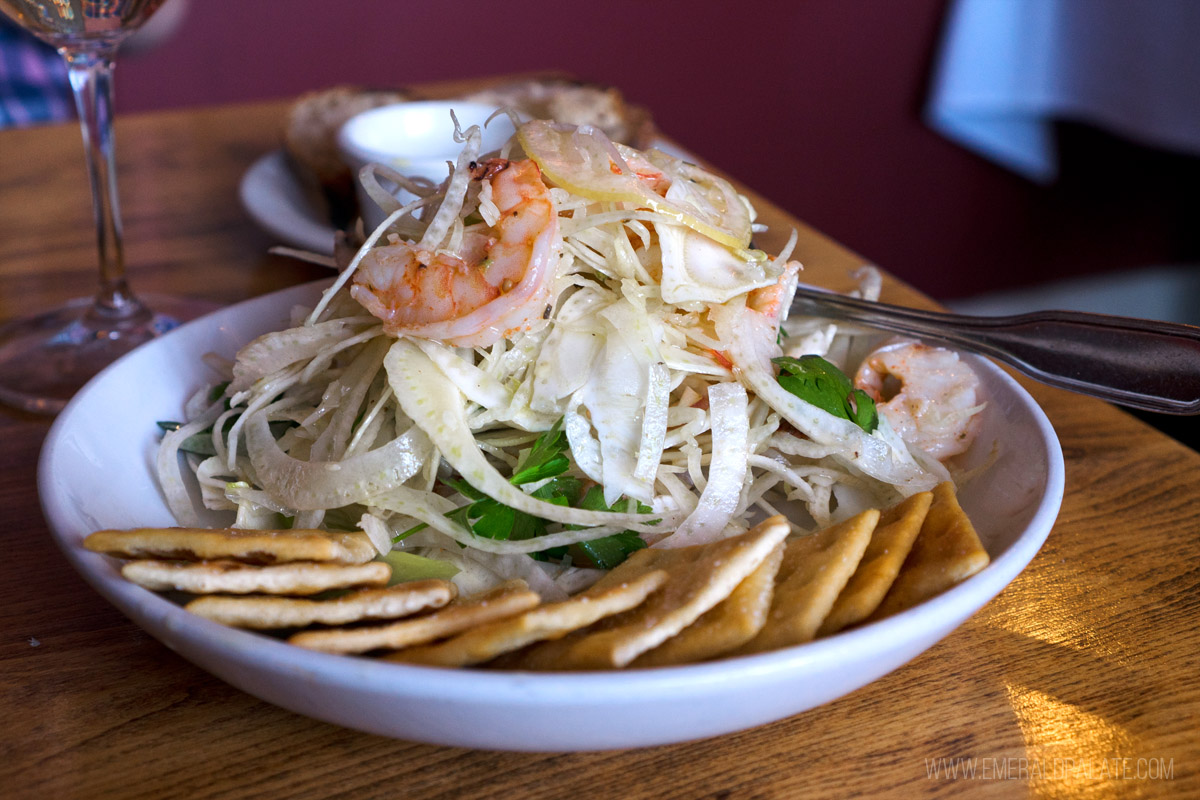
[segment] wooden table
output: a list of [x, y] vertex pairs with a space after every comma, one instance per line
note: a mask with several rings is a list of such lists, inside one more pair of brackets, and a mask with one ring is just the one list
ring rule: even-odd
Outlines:
[[[465, 751], [384, 739], [313, 721], [258, 701], [199, 670], [144, 634], [84, 584], [51, 543], [37, 500], [34, 466], [50, 420], [0, 409], [0, 621], [0, 797], [164, 798], [650, 797], [947, 796], [966, 792], [989, 796], [1198, 796], [1200, 781], [1200, 456], [1105, 403], [1033, 386], [1062, 440], [1068, 485], [1059, 521], [1036, 560], [1004, 593], [944, 641], [896, 672], [834, 703], [765, 727], [707, 741], [619, 753], [536, 755]], [[238, 179], [257, 158], [277, 147], [284, 102], [156, 114], [119, 119], [117, 139], [130, 275], [137, 290], [185, 294], [228, 303], [322, 276], [322, 269], [266, 254], [273, 240], [254, 226], [237, 203]], [[0, 133], [0, 318], [14, 317], [90, 291], [94, 280], [92, 228], [78, 129], [66, 127]], [[861, 259], [802, 225], [797, 255], [807, 266], [806, 279], [842, 288]], [[794, 220], [759, 198], [760, 217], [775, 233], [763, 245], [773, 250]], [[928, 304], [912, 291], [889, 279], [884, 300]]]

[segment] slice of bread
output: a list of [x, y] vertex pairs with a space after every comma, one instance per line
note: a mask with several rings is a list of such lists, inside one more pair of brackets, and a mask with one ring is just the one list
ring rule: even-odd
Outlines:
[[338, 86], [304, 94], [291, 106], [284, 128], [284, 149], [294, 170], [314, 196], [327, 204], [332, 221], [340, 228], [352, 221], [357, 212], [352, 173], [339, 157], [336, 140], [339, 129], [350, 118], [366, 110], [411, 99], [405, 91], [384, 89], [369, 89], [353, 86]]
[[533, 79], [502, 85], [466, 95], [465, 100], [510, 106], [534, 118], [551, 120], [576, 125], [590, 125], [600, 129], [611, 139], [642, 150], [649, 145], [655, 134], [650, 114], [643, 108], [627, 103], [619, 89], [590, 83], [555, 79]]

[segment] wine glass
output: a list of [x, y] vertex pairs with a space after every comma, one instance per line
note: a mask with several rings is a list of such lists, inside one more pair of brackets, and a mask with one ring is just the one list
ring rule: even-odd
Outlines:
[[98, 245], [100, 286], [94, 297], [74, 300], [62, 307], [36, 316], [12, 321], [0, 327], [0, 401], [35, 412], [56, 413], [85, 382], [118, 357], [142, 343], [211, 308], [207, 303], [156, 297], [153, 310], [134, 295], [126, 281], [114, 157], [112, 115], [112, 76], [115, 56], [120, 44], [158, 10], [165, 0], [0, 0], [0, 12], [54, 47], [64, 58], [80, 121], [90, 180]]

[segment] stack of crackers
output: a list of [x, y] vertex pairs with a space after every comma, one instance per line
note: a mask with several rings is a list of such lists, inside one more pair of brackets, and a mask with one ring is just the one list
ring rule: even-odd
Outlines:
[[902, 611], [932, 597], [985, 567], [988, 557], [948, 482], [885, 510], [868, 510], [818, 533], [794, 538], [784, 517], [771, 517], [743, 534], [713, 543], [680, 548], [639, 550], [588, 589], [560, 602], [545, 603], [520, 580], [460, 599], [453, 582], [423, 579], [390, 585], [391, 567], [380, 561], [365, 534], [299, 530], [261, 531], [189, 529], [148, 529], [95, 532], [83, 542], [88, 549], [126, 559], [121, 574], [148, 589], [197, 595], [185, 603], [188, 611], [231, 626], [281, 632], [291, 644], [331, 653], [371, 654], [406, 663], [446, 666], [484, 665], [527, 670], [584, 670], [673, 665], [765, 651], [797, 644]]

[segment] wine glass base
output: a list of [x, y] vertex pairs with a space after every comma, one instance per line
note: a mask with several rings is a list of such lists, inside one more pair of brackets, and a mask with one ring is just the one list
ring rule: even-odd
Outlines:
[[141, 298], [150, 311], [124, 319], [105, 319], [95, 313], [92, 298], [77, 299], [57, 309], [32, 317], [14, 320], [0, 326], [0, 403], [37, 413], [54, 414], [62, 410], [73, 395], [97, 373], [134, 348], [190, 320], [216, 309], [217, 305], [191, 299], [146, 295]]

